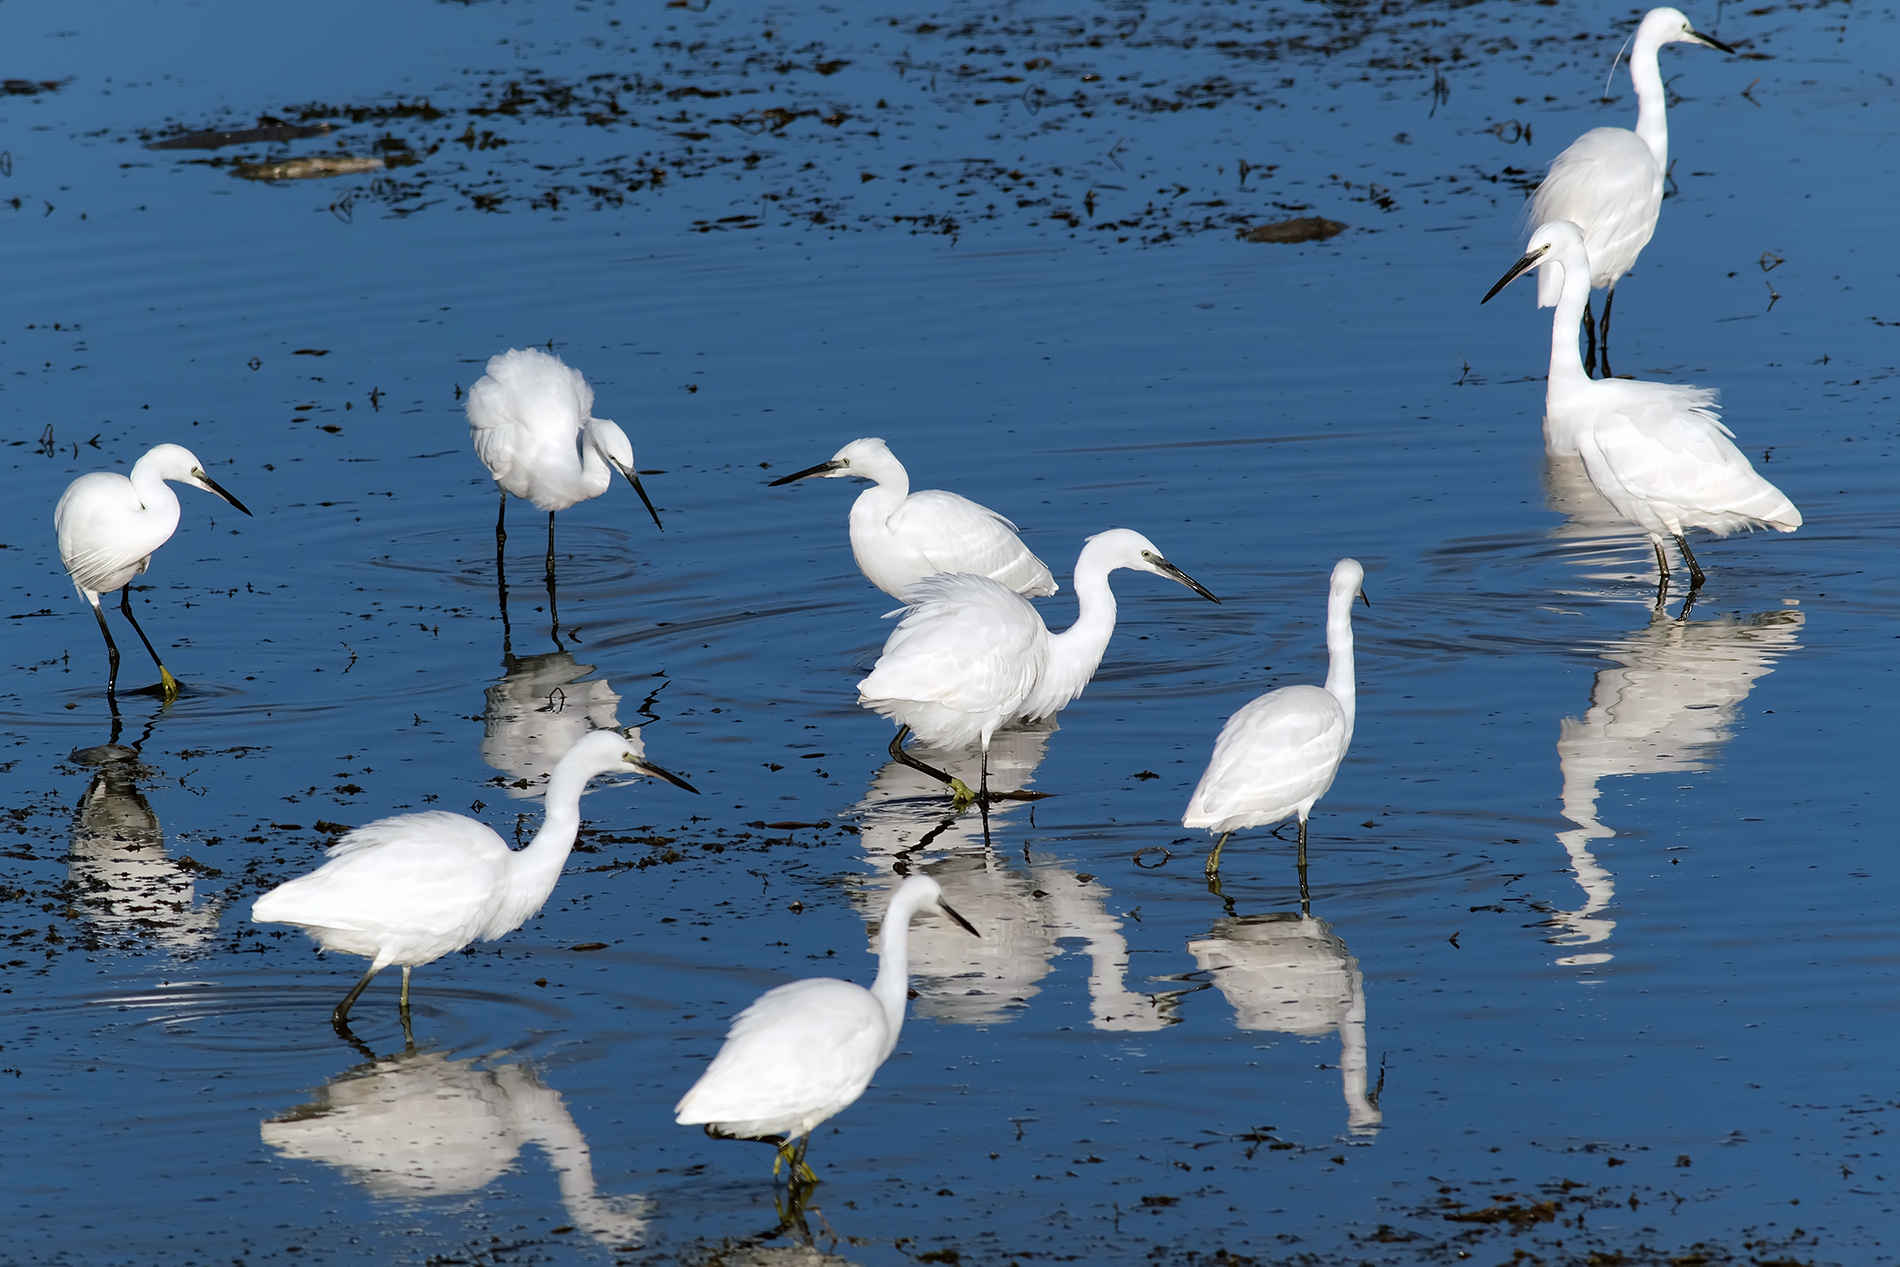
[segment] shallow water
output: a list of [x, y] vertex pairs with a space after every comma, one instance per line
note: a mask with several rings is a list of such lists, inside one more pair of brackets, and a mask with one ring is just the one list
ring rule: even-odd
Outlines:
[[[1690, 16], [1758, 60], [1668, 49], [1677, 191], [1617, 310], [1619, 370], [1719, 387], [1742, 446], [1805, 512], [1803, 530], [1709, 542], [1701, 600], [1652, 617], [1650, 552], [1543, 455], [1538, 425], [1547, 330], [1524, 285], [1477, 306], [1516, 255], [1517, 184], [1585, 126], [1628, 122], [1632, 100], [1597, 101], [1622, 19], [1568, 4], [1309, 10], [1023, 6], [738, 10], [496, 4], [334, 8], [306, 22], [230, 5], [21, 5], [0, 8], [9, 75], [60, 86], [0, 96], [7, 496], [0, 512], [9, 684], [0, 701], [7, 1097], [0, 1137], [16, 1261], [1196, 1261], [1457, 1261], [1461, 1256], [1874, 1262], [1892, 1257], [1895, 962], [1883, 696], [1899, 599], [1893, 394], [1894, 15], [1829, 4]], [[1224, 602], [1122, 572], [1119, 628], [1099, 675], [1052, 732], [1012, 736], [997, 776], [1051, 795], [977, 823], [885, 759], [889, 726], [853, 702], [893, 606], [852, 565], [840, 483], [763, 487], [863, 434], [886, 436], [919, 485], [958, 489], [1013, 517], [1065, 585], [1043, 610], [1064, 624], [1075, 549], [1107, 525], [1138, 527]], [[415, 1051], [405, 1053], [389, 973], [355, 1013], [367, 1054], [335, 1039], [326, 1015], [358, 969], [245, 917], [256, 892], [313, 865], [338, 826], [432, 805], [531, 833], [539, 757], [585, 726], [647, 722], [648, 752], [705, 794], [645, 782], [595, 787], [587, 833], [547, 911], [508, 938], [417, 971]], [[673, 1125], [670, 1110], [750, 997], [796, 975], [870, 976], [869, 935], [900, 869], [933, 873], [985, 937], [919, 923], [911, 1023], [871, 1090], [812, 1141], [824, 1185], [782, 1228], [764, 1152]], [[1263, 689], [1322, 676], [1325, 576], [1348, 553], [1367, 564], [1354, 750], [1313, 820], [1310, 914], [1302, 918], [1291, 846], [1259, 831], [1234, 838], [1213, 896], [1179, 815], [1223, 718]], [[499, 610], [490, 481], [468, 452], [460, 399], [494, 351], [552, 340], [631, 435], [665, 531], [622, 488], [560, 515], [557, 647], [534, 512], [516, 504]], [[137, 601], [187, 694], [170, 708], [133, 694], [114, 733], [93, 624], [61, 573], [47, 520], [64, 482], [170, 439], [190, 445], [256, 518], [194, 493]], [[331, 152], [421, 156], [380, 176], [256, 182], [222, 166]], [[327, 137], [195, 151], [141, 147], [176, 131], [250, 127], [259, 114], [343, 124]], [[1246, 244], [1235, 229], [1312, 213], [1350, 226], [1322, 243]]]

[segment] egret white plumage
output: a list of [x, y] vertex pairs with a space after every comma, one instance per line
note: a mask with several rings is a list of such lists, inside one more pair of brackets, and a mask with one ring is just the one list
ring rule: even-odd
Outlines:
[[1306, 684], [1280, 688], [1254, 699], [1235, 713], [1222, 728], [1211, 759], [1188, 803], [1182, 822], [1185, 827], [1207, 829], [1218, 837], [1204, 869], [1209, 877], [1217, 876], [1222, 848], [1233, 831], [1274, 824], [1294, 815], [1298, 820], [1298, 863], [1303, 897], [1305, 892], [1307, 823], [1312, 806], [1329, 789], [1351, 741], [1357, 709], [1350, 605], [1355, 597], [1364, 599], [1362, 565], [1348, 557], [1337, 562], [1331, 576], [1326, 633], [1330, 669], [1323, 689]]
[[489, 360], [485, 375], [470, 388], [465, 404], [474, 450], [501, 489], [496, 533], [498, 545], [506, 540], [505, 517], [508, 494], [523, 498], [548, 513], [548, 570], [552, 575], [554, 513], [605, 493], [616, 470], [630, 482], [659, 528], [661, 519], [639, 480], [629, 439], [615, 423], [592, 417], [593, 392], [580, 372], [553, 355], [534, 347], [500, 353]]
[[[1605, 126], [1587, 131], [1554, 159], [1530, 202], [1529, 221], [1534, 226], [1557, 220], [1568, 220], [1581, 227], [1593, 267], [1592, 289], [1606, 289], [1600, 340], [1586, 300], [1583, 317], [1590, 348], [1583, 359], [1587, 371], [1596, 363], [1600, 347], [1601, 377], [1610, 377], [1607, 349], [1611, 306], [1617, 281], [1630, 270], [1654, 232], [1660, 212], [1668, 166], [1666, 92], [1657, 61], [1660, 47], [1671, 42], [1697, 43], [1733, 54], [1735, 49], [1693, 29], [1682, 11], [1667, 6], [1650, 9], [1639, 25], [1629, 53], [1630, 74], [1639, 105], [1635, 131]], [[1551, 307], [1559, 301], [1556, 284], [1540, 277], [1538, 306]]]
[[984, 753], [986, 791], [988, 743], [997, 729], [1020, 717], [1035, 721], [1052, 716], [1082, 693], [1098, 666], [1114, 631], [1117, 605], [1107, 577], [1115, 569], [1141, 570], [1172, 579], [1216, 604], [1220, 600], [1166, 559], [1146, 536], [1128, 529], [1113, 529], [1087, 538], [1073, 571], [1079, 614], [1068, 630], [1052, 635], [1035, 606], [1006, 586], [987, 577], [961, 573], [927, 577], [915, 582], [905, 595], [907, 605], [871, 673], [859, 685], [859, 703], [900, 724], [889, 750], [893, 757], [949, 783], [961, 805], [978, 798], [965, 784], [917, 761], [903, 750], [903, 740], [912, 730], [933, 747], [950, 748], [979, 743]]
[[897, 1042], [904, 1018], [908, 988], [909, 921], [920, 912], [941, 912], [973, 935], [981, 934], [943, 900], [940, 885], [928, 876], [913, 875], [893, 892], [878, 935], [879, 970], [870, 989], [835, 978], [804, 979], [771, 989], [736, 1016], [713, 1063], [676, 1105], [676, 1121], [681, 1125], [704, 1124], [709, 1135], [775, 1143], [779, 1154], [773, 1170], [789, 1161], [793, 1182], [817, 1179], [803, 1159], [812, 1129], [858, 1100]]
[[908, 473], [880, 438], [862, 438], [845, 446], [826, 462], [769, 482], [773, 488], [807, 478], [863, 478], [873, 483], [855, 500], [848, 520], [854, 558], [869, 581], [894, 597], [905, 598], [909, 587], [923, 577], [948, 573], [968, 573], [987, 577], [1020, 594], [1033, 597], [1053, 594], [1059, 589], [1047, 566], [1019, 540], [1014, 522], [955, 493], [938, 490], [910, 491]]
[[1664, 600], [1670, 573], [1663, 537], [1674, 538], [1690, 570], [1692, 593], [1705, 579], [1683, 533], [1698, 526], [1720, 537], [1745, 528], [1768, 527], [1791, 533], [1803, 523], [1801, 513], [1779, 489], [1758, 474], [1732, 441], [1733, 432], [1717, 418], [1716, 391], [1691, 386], [1588, 377], [1577, 355], [1577, 327], [1589, 296], [1590, 260], [1581, 230], [1565, 220], [1539, 226], [1524, 255], [1485, 296], [1485, 302], [1533, 267], [1557, 278], [1560, 295], [1554, 316], [1546, 401], [1545, 433], [1551, 449], [1579, 454], [1592, 484], [1619, 513], [1650, 535], [1660, 573], [1658, 604]]
[[370, 958], [371, 967], [333, 1012], [333, 1026], [343, 1032], [351, 1007], [376, 974], [393, 963], [403, 966], [401, 1011], [407, 1020], [410, 971], [479, 940], [495, 940], [519, 927], [539, 911], [555, 888], [578, 831], [580, 798], [587, 782], [596, 775], [629, 771], [654, 776], [696, 793], [690, 783], [646, 760], [638, 729], [623, 732], [602, 729], [582, 737], [556, 764], [547, 785], [543, 826], [525, 847], [514, 851], [489, 827], [469, 817], [445, 812], [399, 815], [356, 828], [332, 846], [322, 867], [259, 896], [252, 909], [253, 922], [300, 925], [323, 949]]
[[54, 520], [61, 559], [79, 593], [92, 605], [109, 654], [108, 697], [115, 695], [120, 656], [99, 601], [100, 594], [120, 590], [120, 609], [161, 671], [161, 694], [170, 702], [181, 689], [132, 614], [130, 582], [148, 569], [152, 554], [174, 534], [181, 515], [180, 503], [166, 481], [186, 483], [215, 494], [249, 517], [249, 510], [205, 473], [202, 462], [188, 449], [173, 444], [157, 445], [142, 456], [126, 476], [111, 472], [91, 472], [72, 481], [56, 504]]

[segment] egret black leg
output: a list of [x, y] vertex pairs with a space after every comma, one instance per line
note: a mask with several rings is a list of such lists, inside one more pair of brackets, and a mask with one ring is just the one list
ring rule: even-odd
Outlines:
[[120, 662], [120, 655], [110, 631], [101, 607], [95, 599], [92, 603], [99, 626], [106, 643], [109, 659], [108, 700], [116, 702], [116, 678]]
[[1205, 874], [1210, 877], [1216, 877], [1218, 873], [1220, 856], [1226, 842], [1233, 833], [1227, 832], [1220, 835], [1205, 865]]
[[912, 732], [908, 726], [902, 724], [887, 749], [893, 760], [919, 771], [949, 786], [954, 796], [964, 805], [974, 798], [967, 786], [959, 779], [942, 770], [927, 764], [916, 758], [903, 748], [903, 741]]
[[790, 1183], [795, 1186], [802, 1184], [806, 1186], [814, 1185], [819, 1181], [814, 1170], [806, 1163], [805, 1156], [809, 1144], [810, 1136], [809, 1132], [800, 1137], [794, 1153], [791, 1158]]
[[163, 664], [151, 642], [137, 622], [131, 607], [131, 587], [129, 583], [121, 589], [121, 611], [139, 637], [161, 674], [161, 689], [166, 700], [174, 699], [179, 692], [179, 684]]
[[1597, 336], [1595, 319], [1587, 299], [1583, 319], [1583, 326], [1586, 341], [1583, 363], [1587, 376], [1595, 376], [1596, 372]]
[[1599, 353], [1600, 377], [1605, 380], [1613, 376], [1608, 359], [1608, 349], [1611, 309], [1614, 296], [1613, 284], [1606, 292], [1605, 304], [1600, 323]]
[[1303, 814], [1299, 820], [1298, 830], [1297, 863], [1299, 886], [1303, 915], [1310, 913], [1310, 895], [1308, 887], [1307, 838], [1307, 820]]
[[558, 650], [566, 650], [560, 638], [560, 623], [559, 619], [555, 567], [554, 540], [554, 512], [549, 512], [548, 541], [545, 580], [551, 624], [551, 637]]
[[508, 495], [506, 491], [502, 490], [499, 495], [499, 507], [496, 525], [496, 537], [498, 549], [505, 544], [506, 540], [505, 518]]
[[1237, 917], [1234, 899], [1224, 893], [1221, 880], [1217, 872], [1211, 872], [1206, 875], [1206, 886], [1209, 892], [1222, 901], [1225, 914], [1230, 917]]
[[498, 529], [496, 564], [498, 601], [504, 636], [504, 665], [511, 670], [516, 665], [512, 652], [511, 627], [508, 609], [508, 595], [505, 571], [505, 552], [503, 548], [504, 537]]
[[351, 1008], [380, 969], [372, 966], [333, 1011], [332, 1021], [334, 1029], [342, 1036], [349, 1038], [347, 1020]]
[[1660, 539], [1652, 537], [1652, 546], [1656, 557], [1659, 573], [1656, 607], [1660, 610], [1666, 602], [1668, 585], [1671, 574], [1664, 547]]
[[988, 770], [987, 771], [988, 745], [986, 741], [981, 750], [981, 769], [978, 796], [978, 801], [984, 836], [987, 845], [990, 836], [989, 819], [989, 807], [990, 799], [987, 782]]
[[1696, 560], [1684, 536], [1677, 533], [1674, 538], [1680, 549], [1689, 568], [1691, 577], [1691, 589], [1692, 593], [1704, 583], [1705, 575]]

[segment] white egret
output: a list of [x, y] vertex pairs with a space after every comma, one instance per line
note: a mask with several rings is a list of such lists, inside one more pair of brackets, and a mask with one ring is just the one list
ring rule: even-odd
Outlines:
[[1330, 667], [1324, 688], [1305, 685], [1283, 687], [1256, 698], [1236, 712], [1222, 728], [1211, 759], [1188, 803], [1182, 825], [1216, 832], [1218, 838], [1205, 866], [1206, 875], [1217, 878], [1221, 851], [1229, 836], [1239, 829], [1275, 824], [1295, 814], [1298, 820], [1298, 863], [1303, 898], [1305, 894], [1307, 822], [1312, 807], [1331, 785], [1352, 738], [1356, 709], [1351, 606], [1355, 596], [1365, 601], [1362, 565], [1349, 557], [1335, 564], [1330, 583], [1326, 638]]
[[580, 739], [557, 763], [547, 782], [544, 825], [524, 848], [514, 851], [488, 826], [459, 814], [431, 812], [385, 818], [355, 829], [332, 846], [322, 867], [259, 896], [252, 910], [253, 922], [300, 925], [323, 949], [370, 958], [371, 967], [333, 1012], [333, 1026], [345, 1033], [350, 1008], [377, 973], [393, 963], [403, 967], [400, 1009], [407, 1020], [410, 970], [480, 940], [495, 940], [519, 927], [539, 911], [554, 889], [577, 834], [581, 793], [592, 776], [631, 769], [697, 792], [689, 783], [646, 760], [639, 731], [596, 731]]
[[984, 786], [987, 790], [987, 756], [991, 737], [999, 727], [1017, 719], [1040, 720], [1052, 716], [1081, 694], [1097, 669], [1113, 633], [1118, 607], [1107, 577], [1115, 569], [1141, 570], [1174, 580], [1213, 602], [1220, 600], [1167, 560], [1144, 535], [1125, 528], [1089, 536], [1074, 569], [1079, 614], [1068, 630], [1052, 635], [1034, 606], [1006, 586], [987, 577], [958, 573], [922, 578], [905, 595], [907, 606], [871, 673], [859, 685], [859, 703], [899, 723], [890, 755], [949, 784], [961, 805], [978, 798], [964, 783], [917, 761], [903, 750], [903, 740], [912, 731], [933, 748], [957, 748], [979, 743], [984, 754]]
[[514, 349], [490, 358], [484, 376], [470, 388], [465, 405], [474, 449], [501, 490], [496, 531], [498, 546], [506, 540], [505, 517], [508, 494], [524, 498], [548, 513], [548, 573], [553, 573], [553, 528], [555, 512], [605, 493], [616, 470], [631, 483], [658, 527], [661, 520], [638, 478], [630, 442], [616, 423], [592, 417], [593, 391], [580, 373], [555, 356], [536, 348]]
[[1732, 432], [1717, 418], [1716, 391], [1690, 386], [1614, 379], [1590, 380], [1577, 355], [1577, 327], [1589, 295], [1591, 264], [1581, 231], [1568, 221], [1540, 225], [1524, 255], [1484, 297], [1486, 302], [1522, 274], [1536, 267], [1555, 277], [1561, 294], [1554, 314], [1545, 421], [1548, 444], [1580, 455], [1591, 482], [1617, 512], [1649, 534], [1659, 566], [1658, 604], [1665, 600], [1670, 571], [1662, 538], [1673, 537], [1690, 571], [1692, 594], [1706, 579], [1684, 536], [1686, 528], [1701, 527], [1720, 537], [1744, 528], [1767, 527], [1790, 533], [1802, 524], [1802, 514], [1780, 490], [1759, 475], [1732, 441]]
[[[1697, 43], [1733, 54], [1735, 49], [1693, 29], [1683, 13], [1672, 7], [1657, 7], [1646, 13], [1634, 37], [1629, 59], [1630, 72], [1638, 103], [1636, 130], [1602, 126], [1586, 132], [1554, 159], [1530, 202], [1529, 223], [1536, 225], [1565, 219], [1581, 226], [1593, 268], [1591, 289], [1606, 289], [1600, 340], [1585, 297], [1584, 321], [1590, 349], [1583, 361], [1589, 371], [1600, 353], [1601, 377], [1611, 377], [1607, 351], [1611, 306], [1617, 281], [1630, 270], [1654, 232], [1660, 212], [1668, 166], [1666, 91], [1658, 63], [1658, 49], [1669, 42]], [[1538, 306], [1551, 307], [1558, 302], [1558, 287], [1549, 278], [1539, 278]]]
[[925, 875], [908, 877], [893, 893], [878, 935], [879, 970], [870, 989], [835, 978], [804, 979], [769, 990], [736, 1016], [713, 1063], [676, 1105], [676, 1121], [683, 1125], [702, 1124], [713, 1137], [755, 1139], [776, 1144], [779, 1156], [773, 1168], [789, 1161], [792, 1181], [816, 1182], [803, 1157], [813, 1129], [857, 1100], [894, 1047], [902, 1028], [908, 989], [909, 922], [918, 912], [941, 912], [975, 936], [977, 930], [943, 900], [939, 883]]
[[142, 456], [127, 475], [97, 471], [80, 476], [68, 486], [53, 511], [60, 557], [78, 592], [91, 604], [109, 652], [108, 697], [115, 695], [120, 656], [99, 601], [101, 593], [121, 591], [120, 609], [161, 671], [160, 691], [168, 702], [181, 690], [132, 613], [130, 582], [148, 569], [152, 554], [174, 534], [180, 518], [180, 503], [166, 481], [187, 483], [218, 495], [248, 517], [249, 510], [205, 473], [203, 465], [190, 450], [174, 444], [157, 445]]
[[1031, 597], [1053, 594], [1059, 589], [1047, 566], [1018, 539], [1014, 522], [955, 493], [938, 490], [910, 491], [907, 472], [880, 438], [862, 438], [847, 445], [826, 462], [769, 482], [773, 488], [811, 477], [830, 478], [853, 477], [873, 481], [855, 500], [848, 521], [853, 554], [864, 575], [878, 588], [903, 599], [910, 586], [923, 577], [948, 573], [968, 573], [988, 577], [1013, 591]]

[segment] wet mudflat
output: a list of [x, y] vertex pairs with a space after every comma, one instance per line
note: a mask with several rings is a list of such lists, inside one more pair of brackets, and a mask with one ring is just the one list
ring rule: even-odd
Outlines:
[[[262, 19], [245, 6], [21, 6], [0, 8], [5, 457], [0, 802], [6, 1259], [24, 1262], [1499, 1262], [1882, 1262], [1893, 1258], [1896, 962], [1886, 701], [1894, 673], [1896, 276], [1884, 242], [1895, 188], [1894, 16], [1840, 3], [1691, 13], [1743, 55], [1671, 49], [1673, 197], [1616, 310], [1619, 370], [1720, 388], [1740, 445], [1806, 514], [1801, 532], [1710, 541], [1699, 602], [1653, 615], [1650, 550], [1544, 456], [1538, 427], [1549, 327], [1524, 286], [1476, 305], [1517, 254], [1521, 189], [1580, 130], [1634, 114], [1625, 78], [1598, 100], [1627, 16], [1575, 5], [782, 8], [449, 4]], [[850, 485], [764, 486], [864, 434], [885, 436], [919, 486], [957, 489], [1014, 518], [1065, 588], [1039, 605], [1057, 627], [1075, 610], [1067, 573], [1086, 534], [1137, 527], [1224, 602], [1121, 572], [1119, 627], [1099, 676], [1053, 731], [1008, 735], [992, 776], [1051, 795], [978, 821], [884, 755], [890, 727], [853, 702], [894, 605], [859, 576], [844, 538]], [[644, 724], [648, 753], [705, 794], [641, 782], [591, 792], [581, 844], [544, 915], [504, 940], [417, 970], [414, 1050], [397, 1027], [393, 972], [357, 1005], [358, 1051], [326, 1023], [360, 966], [246, 917], [257, 892], [311, 867], [341, 830], [393, 812], [447, 807], [526, 838], [547, 756], [590, 726]], [[871, 1090], [812, 1141], [823, 1184], [784, 1227], [761, 1147], [710, 1141], [670, 1117], [739, 1006], [796, 975], [871, 976], [868, 936], [900, 874], [923, 870], [985, 936], [919, 923], [909, 1025]], [[1325, 575], [1344, 554], [1367, 564], [1354, 748], [1313, 820], [1312, 906], [1302, 914], [1290, 842], [1238, 835], [1212, 895], [1180, 813], [1224, 717], [1265, 688], [1322, 678]], [[631, 436], [664, 533], [624, 487], [560, 515], [556, 627], [534, 513], [516, 504], [499, 601], [492, 483], [469, 453], [460, 399], [497, 350], [551, 342]], [[107, 702], [97, 629], [58, 567], [49, 512], [65, 482], [169, 440], [190, 445], [256, 519], [195, 492], [137, 600], [186, 695]], [[1241, 235], [1310, 218], [1340, 232]]]

